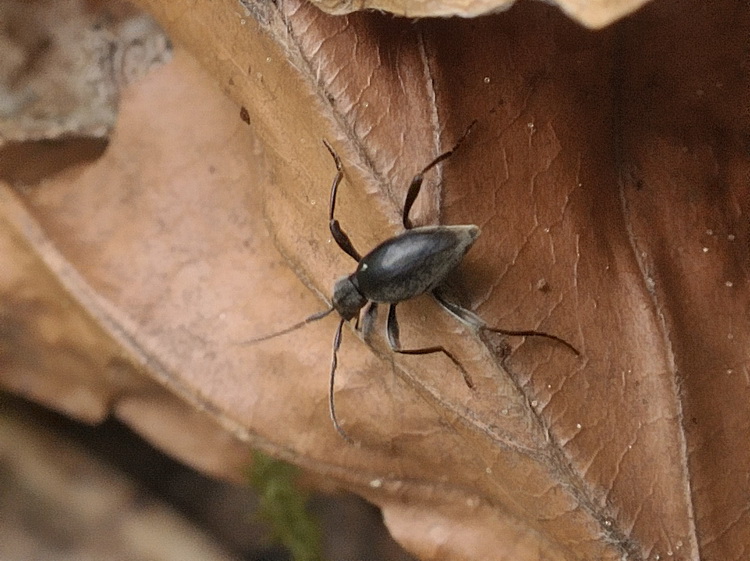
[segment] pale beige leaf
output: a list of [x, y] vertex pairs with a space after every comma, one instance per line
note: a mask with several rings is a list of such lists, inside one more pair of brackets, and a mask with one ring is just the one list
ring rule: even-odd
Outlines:
[[[362, 10], [379, 10], [401, 16], [413, 18], [458, 16], [463, 17], [475, 17], [504, 11], [514, 6], [515, 0], [312, 0], [321, 9], [334, 15], [343, 15]], [[555, 5], [575, 21], [590, 28], [597, 29], [607, 26], [633, 13], [649, 0], [552, 0], [548, 3]]]

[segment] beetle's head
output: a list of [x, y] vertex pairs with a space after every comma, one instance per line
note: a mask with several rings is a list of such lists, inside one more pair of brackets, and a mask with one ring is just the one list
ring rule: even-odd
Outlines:
[[347, 321], [355, 317], [367, 302], [367, 300], [359, 291], [353, 280], [353, 276], [347, 276], [341, 278], [335, 283], [333, 292], [332, 303], [335, 310]]

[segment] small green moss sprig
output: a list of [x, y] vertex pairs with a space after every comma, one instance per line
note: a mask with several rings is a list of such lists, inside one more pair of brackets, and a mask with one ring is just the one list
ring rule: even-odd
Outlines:
[[274, 538], [291, 552], [294, 561], [323, 561], [321, 531], [318, 521], [307, 511], [306, 506], [309, 496], [296, 485], [297, 468], [291, 464], [275, 459], [256, 451], [253, 455], [253, 464], [249, 472], [249, 483], [259, 496], [259, 517], [269, 524]]

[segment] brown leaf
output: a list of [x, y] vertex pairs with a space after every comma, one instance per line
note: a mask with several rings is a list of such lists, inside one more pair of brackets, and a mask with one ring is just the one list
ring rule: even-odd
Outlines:
[[[659, 3], [607, 32], [582, 31], [549, 6], [525, 3], [502, 15], [474, 20], [406, 22], [370, 12], [336, 19], [298, 2], [248, 4], [248, 14], [237, 14], [236, 5], [143, 1], [178, 43], [191, 49], [244, 111], [222, 98], [184, 52], [124, 95], [118, 125], [107, 151], [95, 164], [67, 172], [23, 195], [4, 193], [2, 200], [8, 235], [21, 249], [12, 264], [34, 254], [63, 281], [64, 287], [128, 353], [118, 362], [139, 369], [193, 407], [164, 408], [152, 381], [135, 386], [129, 373], [109, 395], [115, 412], [174, 452], [202, 463], [229, 474], [241, 458], [235, 437], [296, 463], [379, 504], [394, 535], [424, 559], [740, 559], [746, 542], [748, 317], [748, 82], [745, 40], [750, 23], [747, 8], [728, 3]], [[331, 240], [326, 226], [328, 192], [335, 169], [320, 140], [332, 141], [346, 168], [336, 215], [361, 252], [397, 232], [405, 189], [415, 172], [452, 144], [474, 118], [479, 122], [461, 149], [428, 179], [416, 209], [418, 223], [478, 224], [484, 232], [454, 279], [466, 301], [489, 325], [552, 332], [582, 349], [581, 359], [548, 339], [506, 340], [464, 328], [426, 296], [398, 306], [403, 342], [410, 347], [441, 343], [457, 355], [476, 381], [476, 391], [467, 390], [457, 369], [445, 357], [394, 357], [387, 349], [379, 322], [370, 349], [346, 330], [339, 363], [336, 397], [342, 425], [361, 445], [353, 448], [339, 438], [327, 419], [326, 382], [335, 317], [252, 347], [242, 341], [283, 328], [326, 306], [333, 281], [355, 265]], [[37, 319], [29, 320], [27, 348], [50, 346]], [[96, 345], [99, 368], [111, 369], [117, 352]], [[42, 272], [22, 277], [50, 300]], [[252, 132], [264, 146], [268, 175], [253, 151]], [[3, 298], [22, 295], [18, 282], [3, 284]], [[209, 439], [224, 427], [224, 449]]]

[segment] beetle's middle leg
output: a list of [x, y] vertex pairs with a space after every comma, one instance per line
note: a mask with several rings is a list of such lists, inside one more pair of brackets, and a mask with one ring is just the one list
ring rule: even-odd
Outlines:
[[437, 353], [442, 353], [447, 357], [458, 367], [462, 374], [466, 385], [470, 388], [474, 389], [474, 384], [469, 374], [453, 354], [441, 346], [435, 346], [416, 349], [402, 349], [399, 337], [399, 328], [396, 316], [396, 304], [390, 304], [386, 326], [387, 334], [389, 345], [392, 351], [397, 353], [411, 355], [421, 355]]
[[477, 121], [475, 120], [468, 126], [466, 130], [454, 145], [452, 149], [442, 154], [437, 157], [420, 171], [412, 180], [408, 189], [405, 201], [402, 217], [403, 226], [407, 230], [411, 229], [413, 225], [409, 216], [412, 207], [420, 191], [423, 182], [424, 174], [440, 163], [448, 158], [458, 149], [475, 125]]
[[339, 185], [343, 177], [343, 168], [340, 158], [327, 141], [323, 140], [325, 146], [333, 158], [337, 172], [332, 182], [329, 206], [329, 229], [334, 239], [341, 249], [358, 262], [361, 261], [361, 255], [354, 247], [348, 235], [342, 230], [338, 221], [334, 218], [335, 210], [336, 198]]

